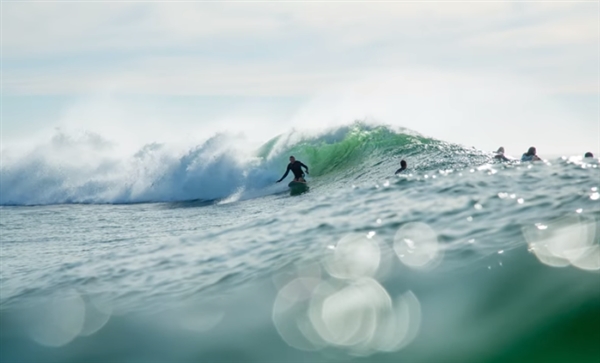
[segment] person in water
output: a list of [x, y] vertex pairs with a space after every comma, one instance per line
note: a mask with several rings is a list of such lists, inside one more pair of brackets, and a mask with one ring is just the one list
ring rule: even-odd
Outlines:
[[590, 152], [586, 152], [584, 156], [584, 158], [592, 158], [594, 157], [592, 153]]
[[505, 152], [504, 147], [500, 147], [497, 151], [495, 156], [494, 157], [495, 159], [503, 161], [509, 161], [509, 160], [504, 154]]
[[397, 174], [407, 169], [407, 164], [405, 160], [401, 160], [400, 163], [401, 166], [400, 169], [396, 170], [395, 174]]
[[277, 183], [281, 182], [288, 174], [291, 170], [294, 175], [294, 181], [299, 182], [307, 182], [304, 178], [304, 172], [301, 170], [303, 166], [306, 170], [306, 174], [310, 174], [307, 166], [301, 162], [296, 160], [294, 156], [289, 157], [290, 162], [287, 167], [285, 174], [277, 181]]
[[522, 155], [521, 161], [538, 161], [542, 160], [536, 155], [536, 148], [534, 147], [530, 147], [527, 152]]

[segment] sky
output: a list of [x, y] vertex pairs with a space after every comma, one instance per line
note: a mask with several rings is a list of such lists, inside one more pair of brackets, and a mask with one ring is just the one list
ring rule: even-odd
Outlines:
[[134, 150], [144, 143], [159, 142], [195, 144], [218, 132], [241, 133], [259, 142], [291, 129], [317, 129], [365, 119], [396, 126], [407, 127], [425, 135], [490, 151], [504, 145], [509, 155], [519, 156], [530, 146], [536, 146], [540, 155], [582, 154], [588, 150], [600, 155], [600, 11], [598, 2], [492, 2], [484, 1], [388, 2], [284, 1], [192, 2], [104, 2], [2, 1], [2, 150], [39, 143], [58, 131], [70, 133], [91, 132]]

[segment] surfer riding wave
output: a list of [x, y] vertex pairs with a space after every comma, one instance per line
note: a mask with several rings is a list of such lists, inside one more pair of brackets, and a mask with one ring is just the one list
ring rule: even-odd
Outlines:
[[306, 182], [302, 168], [303, 166], [306, 170], [306, 174], [310, 174], [307, 166], [301, 162], [296, 160], [294, 156], [289, 157], [290, 162], [287, 167], [285, 174], [277, 181], [277, 183], [281, 182], [285, 178], [286, 178], [288, 174], [291, 170], [294, 175], [294, 181], [299, 182]]

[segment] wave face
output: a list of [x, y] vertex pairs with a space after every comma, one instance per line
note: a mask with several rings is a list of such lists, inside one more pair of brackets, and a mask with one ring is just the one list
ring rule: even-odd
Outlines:
[[197, 200], [217, 200], [227, 198], [248, 198], [280, 192], [284, 188], [273, 183], [284, 173], [290, 154], [309, 166], [312, 180], [318, 185], [334, 186], [339, 183], [358, 182], [388, 178], [399, 166], [399, 158], [406, 158], [411, 169], [426, 170], [461, 168], [487, 161], [488, 157], [482, 152], [422, 136], [407, 129], [394, 130], [386, 126], [376, 126], [358, 123], [309, 135], [294, 131], [273, 138], [254, 152], [246, 152], [239, 146], [244, 143], [239, 138], [219, 133], [202, 144], [183, 152], [175, 152], [168, 145], [155, 143], [146, 145], [129, 157], [119, 157], [112, 152], [114, 144], [94, 134], [86, 134], [74, 137], [58, 132], [47, 144], [39, 146], [31, 152], [4, 163], [1, 168], [0, 205], [29, 205], [75, 203], [122, 203], [167, 202]]

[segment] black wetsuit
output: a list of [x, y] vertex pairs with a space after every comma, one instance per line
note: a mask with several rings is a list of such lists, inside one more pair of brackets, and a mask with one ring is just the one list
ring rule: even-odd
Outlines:
[[402, 168], [402, 167], [396, 171], [395, 174], [397, 174], [405, 170], [406, 170], [406, 168]]
[[287, 169], [284, 175], [277, 181], [279, 182], [285, 178], [288, 174], [290, 170], [291, 170], [295, 177], [295, 179], [303, 178], [304, 176], [304, 172], [302, 171], [302, 167], [306, 168], [308, 173], [308, 167], [300, 161], [297, 160], [292, 163], [288, 163]]

